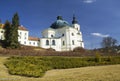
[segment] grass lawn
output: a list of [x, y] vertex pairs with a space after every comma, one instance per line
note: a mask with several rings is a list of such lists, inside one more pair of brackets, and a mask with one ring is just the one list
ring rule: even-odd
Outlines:
[[99, 66], [85, 67], [79, 68], [69, 69], [53, 70], [47, 71], [45, 75], [41, 78], [35, 78], [25, 77], [21, 76], [13, 75], [8, 74], [7, 69], [3, 64], [5, 61], [7, 57], [2, 57], [1, 55], [0, 60], [0, 81], [120, 81], [120, 65], [115, 65]]

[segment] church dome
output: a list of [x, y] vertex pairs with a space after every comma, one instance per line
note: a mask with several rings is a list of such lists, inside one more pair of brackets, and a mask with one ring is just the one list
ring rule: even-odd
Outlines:
[[57, 19], [50, 27], [54, 29], [61, 28], [66, 26], [70, 26], [68, 22], [64, 20], [63, 20], [61, 16], [58, 16]]

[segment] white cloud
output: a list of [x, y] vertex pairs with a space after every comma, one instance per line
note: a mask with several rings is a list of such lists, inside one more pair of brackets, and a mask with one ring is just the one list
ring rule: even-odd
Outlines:
[[84, 3], [92, 3], [96, 1], [97, 0], [83, 0]]
[[105, 35], [100, 33], [91, 33], [91, 35], [99, 37], [109, 37], [109, 35]]

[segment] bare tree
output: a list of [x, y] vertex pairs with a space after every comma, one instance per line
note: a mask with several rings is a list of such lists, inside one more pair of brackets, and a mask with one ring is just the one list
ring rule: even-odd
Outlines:
[[103, 39], [101, 44], [103, 48], [110, 47], [112, 47], [116, 45], [118, 41], [115, 39], [111, 37], [107, 37], [103, 38]]

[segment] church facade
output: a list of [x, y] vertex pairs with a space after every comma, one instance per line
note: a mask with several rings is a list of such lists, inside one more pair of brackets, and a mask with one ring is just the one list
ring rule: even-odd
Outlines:
[[[50, 27], [46, 29], [42, 32], [42, 36], [41, 38], [35, 37], [31, 37], [29, 36], [29, 32], [25, 27], [21, 26], [19, 26], [18, 31], [18, 40], [20, 43], [20, 44], [28, 46], [34, 46], [43, 48], [47, 49], [51, 48], [56, 50], [57, 51], [71, 51], [75, 48], [77, 47], [81, 47], [84, 48], [84, 43], [82, 38], [82, 34], [80, 30], [80, 26], [77, 21], [75, 16], [73, 16], [72, 25], [71, 25], [60, 16], [58, 16], [56, 21], [52, 24], [51, 25]], [[4, 28], [3, 23], [0, 28], [0, 40], [4, 40], [4, 30], [3, 26]]]
[[71, 26], [67, 21], [63, 20], [61, 16], [58, 16], [56, 21], [47, 29], [42, 32], [42, 36], [44, 37], [40, 38], [40, 46], [43, 48], [47, 48], [45, 49], [51, 48], [55, 49], [57, 51], [70, 51], [77, 47], [81, 47], [84, 48], [84, 43], [82, 38], [82, 34], [80, 30], [80, 26], [77, 21], [74, 15], [73, 19], [72, 24]]

